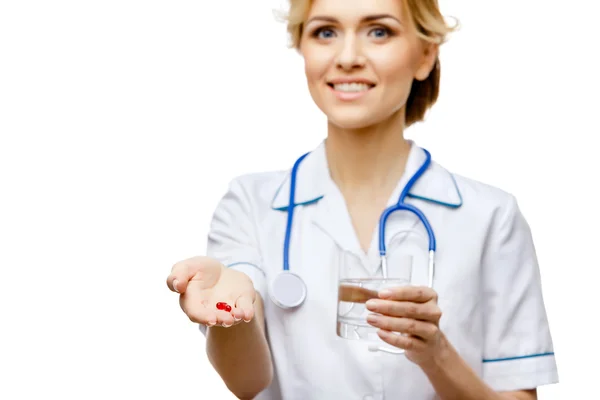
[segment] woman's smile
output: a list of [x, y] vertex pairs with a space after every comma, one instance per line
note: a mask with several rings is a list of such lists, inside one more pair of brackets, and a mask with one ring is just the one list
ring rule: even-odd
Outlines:
[[339, 78], [328, 81], [327, 84], [330, 90], [338, 100], [345, 101], [354, 101], [363, 97], [376, 87], [376, 84], [367, 79], [361, 78]]

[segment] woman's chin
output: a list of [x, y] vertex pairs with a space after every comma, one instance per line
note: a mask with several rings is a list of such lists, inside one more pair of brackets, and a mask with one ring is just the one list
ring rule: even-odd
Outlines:
[[375, 117], [371, 111], [371, 113], [365, 112], [361, 112], [357, 110], [353, 110], [350, 112], [339, 112], [327, 113], [328, 123], [340, 129], [349, 130], [357, 130], [369, 127], [381, 122], [380, 119]]

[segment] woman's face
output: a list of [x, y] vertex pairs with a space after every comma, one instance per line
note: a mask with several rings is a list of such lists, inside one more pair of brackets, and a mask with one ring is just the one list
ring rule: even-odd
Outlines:
[[300, 43], [300, 51], [304, 58], [306, 75], [310, 93], [317, 105], [327, 116], [330, 122], [342, 128], [359, 129], [382, 122], [402, 111], [409, 95], [413, 79], [423, 80], [429, 75], [437, 55], [437, 47], [426, 44], [418, 37], [403, 6], [402, 0], [314, 0], [305, 24]]

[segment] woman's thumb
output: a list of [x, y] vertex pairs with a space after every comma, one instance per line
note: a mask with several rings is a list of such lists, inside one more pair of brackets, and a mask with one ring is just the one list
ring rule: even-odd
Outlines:
[[221, 264], [216, 260], [206, 257], [194, 257], [177, 263], [172, 267], [172, 271], [167, 278], [167, 286], [173, 291], [182, 294], [185, 292], [189, 282], [193, 279], [198, 280], [211, 280], [210, 275], [217, 275], [210, 272], [214, 269], [219, 268]]

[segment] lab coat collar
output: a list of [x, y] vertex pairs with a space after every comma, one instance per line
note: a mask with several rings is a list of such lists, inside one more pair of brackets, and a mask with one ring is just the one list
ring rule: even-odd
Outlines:
[[[299, 166], [296, 179], [295, 206], [304, 206], [317, 203], [326, 196], [332, 183], [327, 163], [324, 140], [315, 150], [309, 153]], [[409, 198], [417, 199], [444, 207], [455, 208], [461, 207], [463, 201], [460, 191], [452, 174], [441, 166], [432, 160], [430, 166], [415, 184], [408, 194]], [[408, 180], [418, 169], [424, 161], [426, 156], [424, 151], [411, 141], [411, 147], [404, 174], [400, 181], [398, 186], [389, 201], [388, 206], [393, 205]], [[274, 210], [287, 211], [289, 204], [291, 174], [290, 170], [276, 192], [271, 206]]]
[[[325, 150], [325, 142], [323, 141], [319, 146], [307, 155], [298, 168], [296, 179], [295, 206], [303, 206], [316, 203], [324, 197], [326, 190], [327, 184], [330, 179]], [[272, 208], [279, 211], [287, 211], [290, 196], [291, 174], [291, 169], [286, 175], [284, 180], [276, 191], [272, 204]]]

